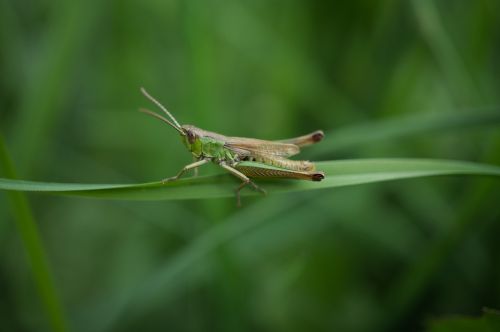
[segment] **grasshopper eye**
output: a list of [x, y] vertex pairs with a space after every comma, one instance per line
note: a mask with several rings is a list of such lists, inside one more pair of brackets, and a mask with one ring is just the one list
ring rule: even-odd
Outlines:
[[188, 141], [190, 144], [194, 144], [195, 142], [195, 138], [196, 138], [194, 133], [190, 131], [188, 131], [187, 134]]

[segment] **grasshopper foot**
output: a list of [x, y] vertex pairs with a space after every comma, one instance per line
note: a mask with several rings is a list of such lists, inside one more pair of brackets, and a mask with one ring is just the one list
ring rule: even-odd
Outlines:
[[267, 191], [260, 187], [250, 180], [249, 180], [241, 183], [240, 186], [237, 187], [235, 191], [237, 202], [237, 207], [241, 207], [241, 200], [240, 193], [241, 189], [247, 185], [251, 185], [253, 189], [263, 194], [263, 195], [267, 195]]
[[267, 191], [264, 189], [255, 184], [254, 182], [250, 181], [249, 183], [254, 189], [255, 190], [263, 194], [263, 195], [267, 195]]
[[178, 176], [173, 176], [175, 177], [166, 178], [161, 180], [162, 185], [163, 184], [167, 184], [165, 183], [170, 182], [177, 180], [178, 178]]

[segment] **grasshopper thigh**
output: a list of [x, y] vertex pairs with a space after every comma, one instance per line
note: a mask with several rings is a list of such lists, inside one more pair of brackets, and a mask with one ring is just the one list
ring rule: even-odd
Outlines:
[[282, 169], [273, 169], [262, 167], [249, 166], [237, 165], [236, 168], [238, 170], [242, 173], [249, 177], [266, 178], [278, 178], [299, 179], [313, 181], [320, 181], [324, 179], [324, 173], [320, 171], [305, 171], [307, 172]]

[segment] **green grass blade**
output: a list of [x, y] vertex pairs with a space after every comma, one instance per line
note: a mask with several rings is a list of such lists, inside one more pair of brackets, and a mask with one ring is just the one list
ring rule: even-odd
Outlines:
[[[18, 169], [23, 172], [32, 170], [32, 165], [39, 165], [47, 160], [47, 153], [53, 150], [47, 148], [54, 129], [67, 110], [64, 106], [70, 94], [72, 79], [76, 64], [80, 63], [83, 50], [93, 43], [94, 25], [98, 23], [101, 18], [101, 8], [91, 1], [85, 1], [72, 3], [62, 2], [52, 6], [53, 10], [56, 14], [46, 30], [42, 31], [40, 38], [45, 47], [37, 53], [36, 60], [29, 63], [33, 68], [29, 73], [29, 78], [18, 93], [22, 96], [19, 106], [17, 122], [10, 127], [13, 144], [12, 152], [17, 154]], [[44, 151], [44, 158], [39, 154]]]
[[[317, 163], [317, 168], [325, 172], [327, 178], [320, 182], [263, 179], [257, 181], [271, 193], [293, 192], [346, 186], [401, 179], [445, 175], [471, 175], [500, 176], [500, 167], [496, 166], [460, 161], [425, 159], [360, 159], [356, 160], [327, 161]], [[11, 190], [40, 192], [101, 198], [135, 200], [159, 200], [198, 199], [222, 197], [230, 197], [234, 195], [234, 190], [238, 180], [230, 175], [221, 175], [183, 179], [165, 184], [157, 182], [138, 184], [86, 184], [50, 183], [14, 180], [0, 178], [0, 189]], [[257, 194], [250, 190], [244, 190], [244, 195]]]
[[411, 2], [415, 15], [417, 24], [420, 30], [422, 36], [429, 46], [435, 58], [448, 81], [456, 100], [461, 101], [472, 101], [476, 102], [483, 100], [475, 83], [475, 78], [468, 69], [463, 58], [446, 30], [445, 26], [435, 2], [431, 0], [414, 0]]
[[[61, 332], [68, 331], [68, 329], [62, 306], [59, 300], [49, 264], [37, 227], [27, 200], [23, 192], [16, 191], [11, 191], [7, 195], [17, 227], [20, 233], [22, 241], [32, 268], [33, 275], [39, 291], [42, 303], [48, 316], [53, 331]], [[1, 136], [0, 137], [0, 174], [4, 174], [9, 177], [15, 177], [14, 167], [9, 158]]]
[[328, 155], [334, 152], [359, 146], [365, 144], [414, 135], [432, 132], [437, 132], [441, 133], [450, 130], [467, 129], [482, 126], [500, 124], [500, 113], [498, 109], [493, 108], [491, 109], [478, 110], [467, 112], [419, 113], [397, 118], [381, 120], [377, 122], [372, 122], [338, 129], [326, 133], [324, 141], [317, 145], [310, 152], [310, 156], [319, 156]]

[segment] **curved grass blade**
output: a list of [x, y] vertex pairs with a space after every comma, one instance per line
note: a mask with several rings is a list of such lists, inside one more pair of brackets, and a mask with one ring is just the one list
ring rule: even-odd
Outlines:
[[500, 124], [500, 113], [498, 108], [491, 108], [487, 109], [478, 109], [469, 111], [433, 113], [417, 113], [411, 115], [362, 124], [341, 128], [326, 133], [325, 138], [322, 143], [314, 147], [314, 149], [307, 153], [311, 156], [326, 156], [338, 151], [348, 149], [372, 142], [403, 137], [431, 132], [437, 132], [441, 133], [450, 130], [473, 128], [481, 126], [490, 126]]
[[[452, 175], [471, 175], [500, 176], [500, 167], [491, 165], [459, 161], [428, 159], [360, 159], [349, 160], [318, 162], [316, 167], [326, 173], [326, 179], [320, 182], [314, 182], [290, 180], [256, 180], [261, 184], [271, 193], [281, 193], [313, 190], [401, 179], [435, 176]], [[0, 189], [8, 190], [40, 192], [55, 194], [114, 199], [137, 200], [164, 200], [197, 199], [224, 197], [232, 197], [238, 180], [227, 174], [183, 179], [165, 184], [154, 182], [139, 184], [86, 184], [52, 183], [24, 181], [0, 178]], [[254, 191], [246, 190], [243, 195], [256, 195]]]
[[[25, 195], [21, 192], [10, 192], [7, 196], [11, 207], [12, 213], [30, 264], [34, 280], [37, 286], [40, 295], [41, 301], [53, 331], [62, 332], [69, 331], [68, 323], [64, 314], [64, 310], [58, 295], [57, 289], [53, 277], [52, 272], [41, 238], [40, 233]], [[0, 136], [0, 172], [12, 177], [16, 177], [16, 172], [5, 147], [2, 136]]]

